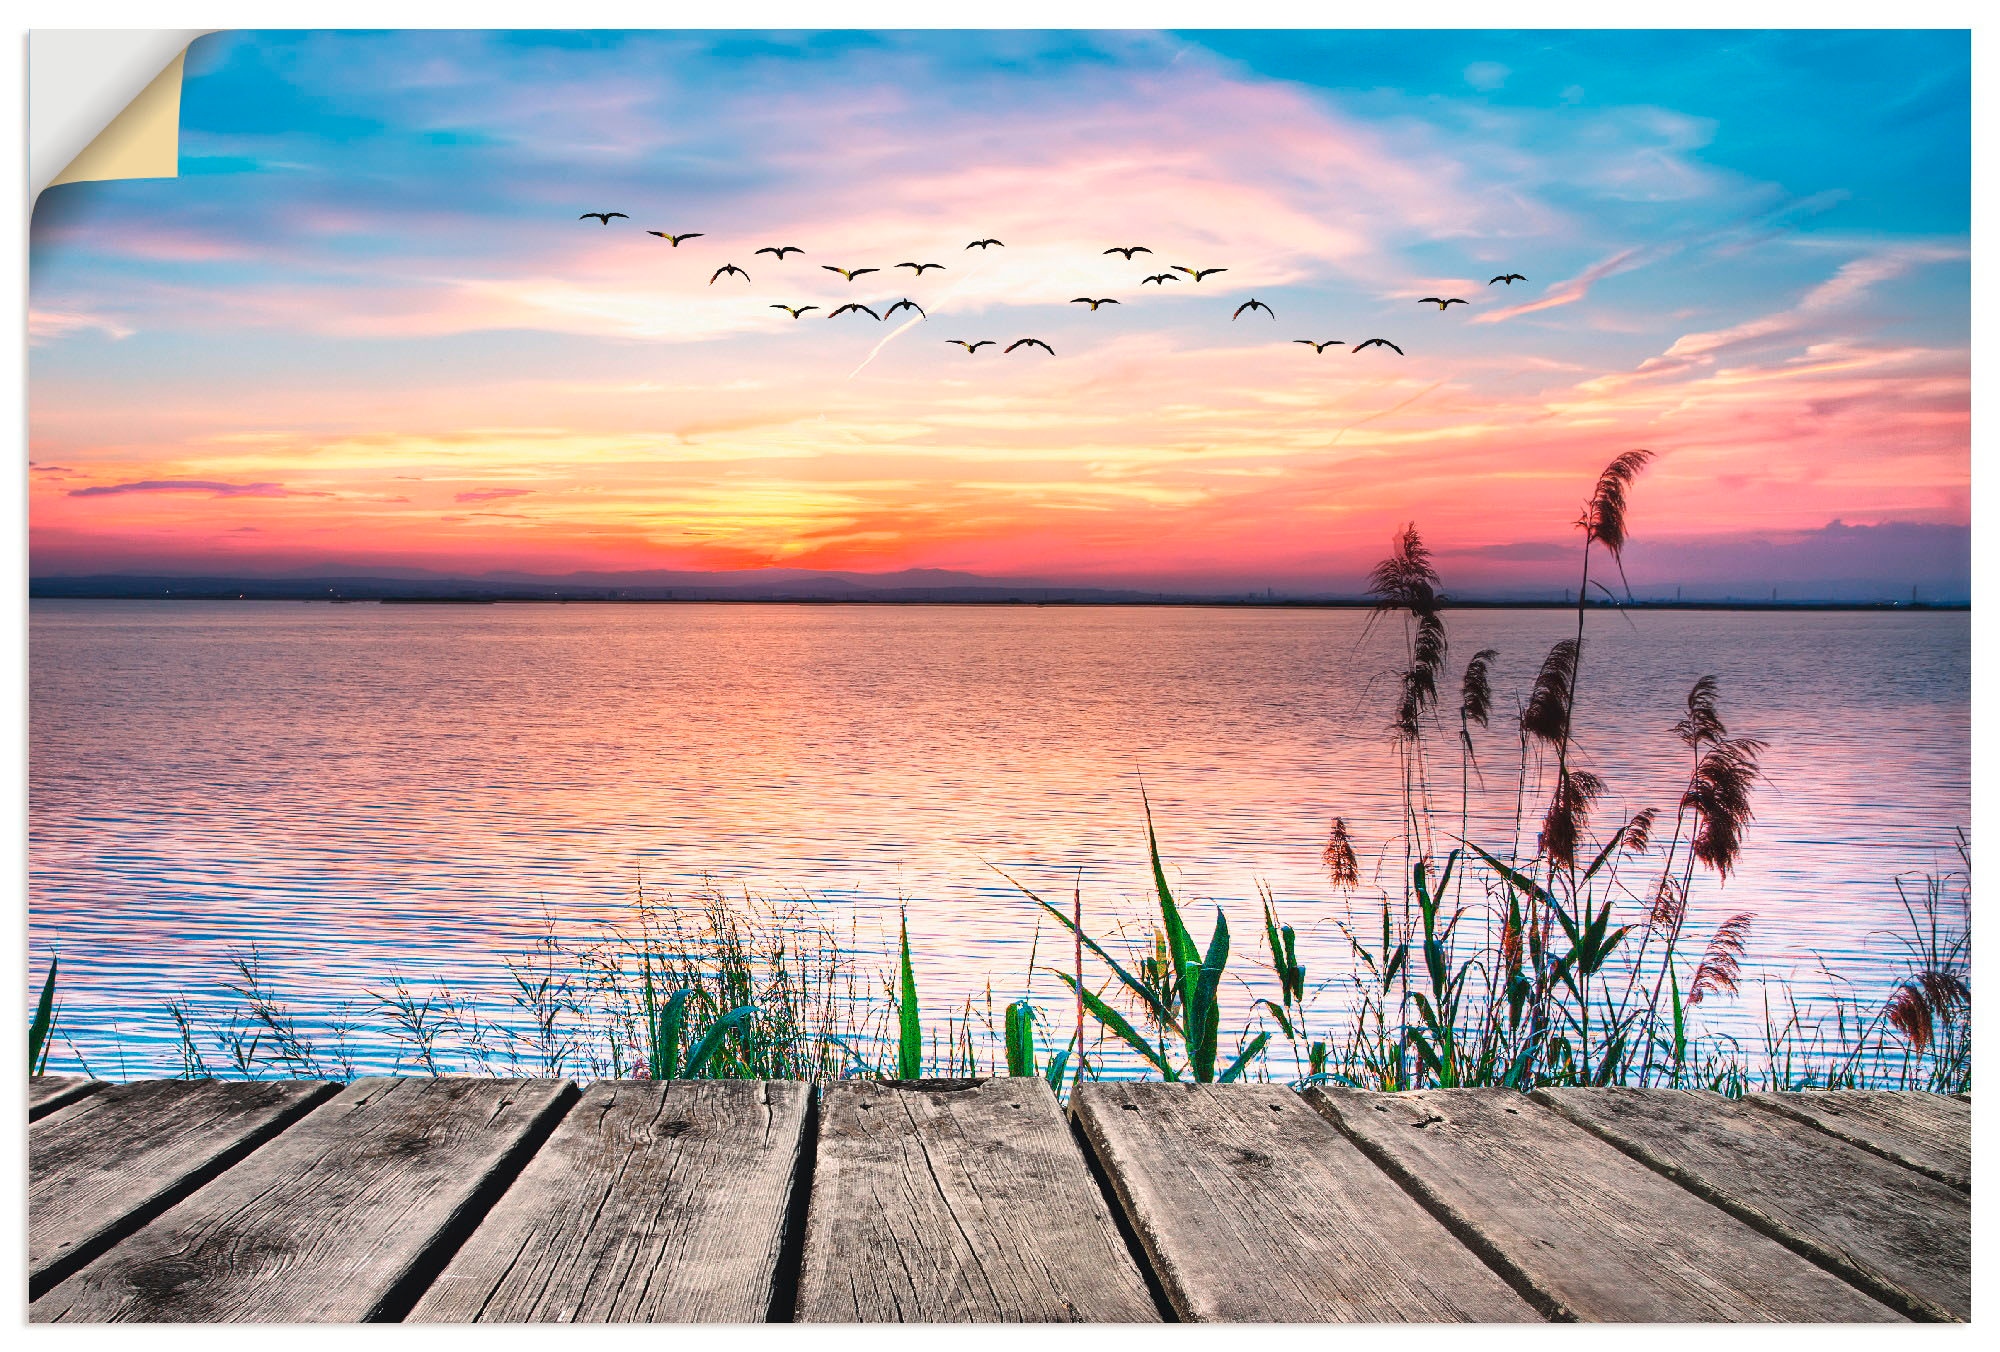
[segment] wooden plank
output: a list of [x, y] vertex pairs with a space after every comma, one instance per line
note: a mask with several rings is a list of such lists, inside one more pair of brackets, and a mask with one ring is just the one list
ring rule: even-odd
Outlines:
[[1298, 1095], [1282, 1086], [1097, 1082], [1080, 1087], [1071, 1109], [1180, 1319], [1280, 1322], [1533, 1321], [1537, 1312]]
[[340, 1088], [332, 1083], [304, 1081], [241, 1082], [154, 1080], [113, 1085], [30, 1127], [28, 1210], [31, 1299], [249, 1153]]
[[794, 1179], [806, 1144], [812, 1090], [804, 1082], [684, 1081], [604, 1081], [591, 1086], [409, 1314], [417, 1322], [756, 1322], [768, 1317]]
[[1746, 1096], [1746, 1101], [1787, 1115], [1963, 1191], [1969, 1191], [1970, 1159], [1970, 1098], [1915, 1092], [1864, 1091], [1763, 1092]]
[[1553, 1318], [1657, 1322], [1795, 1320], [1819, 1322], [1895, 1320], [1900, 1316], [1841, 1280], [1520, 1094], [1507, 1090], [1433, 1090], [1389, 1095], [1342, 1089], [1313, 1089], [1308, 1098], [1544, 1312]]
[[31, 1122], [39, 1119], [102, 1088], [105, 1082], [85, 1076], [51, 1075], [30, 1076], [28, 1098], [28, 1117]]
[[1970, 1318], [1970, 1205], [1956, 1190], [1789, 1118], [1709, 1092], [1610, 1088], [1539, 1090], [1534, 1094], [1567, 1118], [1914, 1319], [1949, 1321]]
[[29, 1305], [31, 1321], [344, 1322], [399, 1316], [577, 1095], [568, 1081], [370, 1078], [356, 1081], [262, 1148]]
[[797, 1318], [806, 1322], [1153, 1321], [1161, 1317], [1050, 1088], [1036, 1077], [968, 1081], [850, 1082], [831, 1085], [825, 1095], [797, 1301]]

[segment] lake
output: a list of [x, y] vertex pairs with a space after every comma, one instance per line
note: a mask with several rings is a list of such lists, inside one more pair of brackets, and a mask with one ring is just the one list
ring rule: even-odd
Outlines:
[[[669, 893], [708, 879], [762, 893], [805, 892], [893, 952], [897, 907], [905, 904], [925, 1002], [941, 1008], [973, 992], [1020, 993], [1036, 912], [987, 865], [1065, 896], [1078, 883], [1092, 915], [1141, 915], [1146, 904], [1142, 779], [1167, 859], [1205, 935], [1213, 901], [1230, 915], [1244, 953], [1260, 947], [1259, 883], [1300, 931], [1315, 981], [1344, 963], [1337, 898], [1318, 859], [1332, 815], [1347, 819], [1369, 882], [1393, 886], [1400, 871], [1398, 758], [1389, 734], [1403, 629], [1357, 610], [727, 605], [409, 605], [34, 600], [30, 620], [30, 949], [37, 980], [52, 948], [62, 953], [63, 1028], [99, 1074], [172, 1073], [168, 995], [213, 996], [231, 951], [257, 945], [284, 994], [310, 1015], [401, 974], [444, 977], [503, 1006], [501, 955], [521, 950], [548, 918], [565, 927], [614, 913], [635, 885]], [[1823, 987], [1819, 963], [1874, 995], [1886, 990], [1903, 917], [1892, 877], [1955, 864], [1954, 828], [1969, 827], [1969, 615], [1962, 613], [1593, 612], [1579, 684], [1576, 759], [1608, 781], [1601, 826], [1651, 804], [1672, 813], [1688, 764], [1670, 729], [1695, 678], [1716, 674], [1730, 731], [1770, 743], [1744, 856], [1724, 887], [1698, 882], [1690, 925], [1755, 913], [1745, 972]], [[1497, 647], [1494, 727], [1477, 735], [1469, 835], [1494, 849], [1511, 844], [1520, 755], [1513, 714], [1548, 646], [1574, 629], [1574, 614], [1550, 610], [1449, 611], [1453, 676], [1477, 648]], [[1460, 796], [1455, 713], [1434, 754], [1433, 795], [1454, 814]], [[1711, 1021], [1761, 1026], [1756, 984], [1705, 1008]], [[388, 1070], [394, 1048], [362, 1038], [362, 1069]], [[1060, 1003], [1060, 987], [1042, 976], [1036, 996]]]

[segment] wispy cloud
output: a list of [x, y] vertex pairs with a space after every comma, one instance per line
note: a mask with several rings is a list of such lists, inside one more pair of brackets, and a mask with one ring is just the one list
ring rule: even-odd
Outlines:
[[199, 494], [219, 498], [248, 497], [274, 498], [300, 496], [331, 496], [323, 493], [302, 493], [278, 483], [251, 483], [243, 484], [201, 480], [170, 479], [166, 480], [151, 480], [91, 486], [69, 490], [68, 497], [85, 498], [140, 494]]

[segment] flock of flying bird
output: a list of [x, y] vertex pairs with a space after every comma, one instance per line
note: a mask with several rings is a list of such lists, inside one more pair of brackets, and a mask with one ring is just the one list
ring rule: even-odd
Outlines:
[[[868, 305], [850, 301], [835, 308], [827, 315], [829, 319], [854, 312], [881, 321], [907, 308], [928, 319], [922, 306], [906, 297], [886, 306], [880, 315]], [[1164, 286], [1187, 279], [1197, 282], [1228, 270], [1221, 267], [1197, 268], [1171, 264], [1171, 270], [1147, 276], [1139, 283]], [[703, 232], [674, 233], [650, 229], [646, 233], [664, 240], [676, 249], [685, 241], [704, 237]], [[1236, 307], [1232, 322], [1247, 312], [1261, 311], [1275, 321], [1275, 310], [1253, 296]], [[823, 270], [836, 273], [851, 284], [857, 277], [882, 271], [874, 267], [848, 268], [822, 264]], [[1402, 347], [1379, 336], [1350, 345], [1351, 355], [1377, 345], [1404, 356]], [[750, 273], [730, 262], [716, 269], [708, 281], [711, 286], [724, 276], [739, 276], [749, 284]], [[761, 246], [753, 255], [771, 254], [781, 264], [789, 253], [805, 253], [801, 246]], [[1038, 338], [1020, 338], [1003, 349], [1008, 354], [1025, 347], [1039, 347], [1053, 357], [1054, 348]], [[1130, 263], [1136, 254], [1154, 252], [1146, 246], [1114, 246], [1103, 251], [1105, 255], [1118, 254]], [[1441, 314], [1452, 305], [1469, 304], [1464, 298], [1430, 296], [1419, 299], [1418, 304], [1436, 304]], [[1121, 304], [1116, 298], [1079, 296], [1069, 303], [1086, 305], [1095, 313], [1101, 306]], [[996, 340], [949, 339], [947, 344], [961, 346], [971, 356], [981, 347], [998, 345]], [[929, 270], [946, 270], [946, 264], [903, 262], [894, 267], [910, 269], [916, 279]], [[1348, 345], [1341, 340], [1297, 339], [1294, 343], [1313, 347], [1317, 356], [1330, 347]], [[773, 304], [768, 307], [783, 310], [795, 321], [820, 306]], [[594, 219], [607, 226], [612, 218], [630, 219], [625, 212], [584, 212], [578, 219]], [[1491, 278], [1488, 286], [1528, 280], [1521, 273], [1509, 272]], [[966, 250], [1006, 246], [999, 239], [985, 238], [967, 243]]]

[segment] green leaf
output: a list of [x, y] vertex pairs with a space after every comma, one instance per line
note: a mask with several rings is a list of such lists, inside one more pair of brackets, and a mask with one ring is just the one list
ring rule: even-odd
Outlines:
[[899, 1028], [898, 1063], [898, 1078], [905, 1080], [919, 1079], [922, 1075], [922, 1035], [917, 993], [907, 933], [907, 913], [902, 917], [900, 947], [900, 997], [898, 1006]]
[[54, 1020], [54, 1006], [59, 956], [52, 956], [28, 1034], [28, 1063], [32, 1075], [45, 1073]]
[[1052, 1057], [1044, 1073], [1044, 1077], [1051, 1089], [1060, 1094], [1070, 1056], [1070, 1049], [1066, 1047]]
[[1188, 1001], [1188, 1054], [1194, 1079], [1200, 1083], [1210, 1083], [1213, 1078], [1219, 1028], [1218, 988], [1227, 963], [1229, 948], [1229, 935], [1226, 919], [1218, 908], [1216, 922], [1210, 944], [1197, 972], [1195, 991]]
[[727, 1033], [756, 1015], [756, 1008], [752, 1005], [743, 1005], [732, 1010], [715, 1020], [705, 1032], [702, 1038], [690, 1051], [682, 1078], [694, 1079], [699, 1077], [719, 1048]]
[[1007, 1007], [1004, 1018], [1005, 1044], [1009, 1077], [1032, 1077], [1036, 1075], [1033, 1029], [1035, 1011], [1028, 1001], [1022, 999], [1014, 1002]]
[[1080, 933], [1069, 915], [1040, 897], [1001, 870], [994, 868], [1009, 882], [1057, 920], [1065, 930], [1078, 937], [1086, 948], [1109, 968], [1120, 981], [1146, 1005], [1152, 1018], [1177, 1036], [1182, 1034], [1182, 1023], [1156, 996], [1151, 987], [1133, 975], [1087, 934]]
[[1588, 882], [1603, 868], [1627, 833], [1627, 826], [1621, 826], [1608, 841], [1582, 876], [1580, 882]]
[[1131, 1026], [1126, 1019], [1094, 993], [1086, 988], [1079, 988], [1071, 973], [1051, 970], [1053, 974], [1080, 997], [1091, 1015], [1137, 1051], [1170, 1081], [1177, 1081], [1180, 1077], [1165, 1056]]
[[1511, 885], [1533, 898], [1552, 903], [1554, 899], [1550, 893], [1528, 877], [1499, 860], [1477, 845], [1467, 842], [1467, 846], [1480, 856], [1492, 869]]
[[1285, 1036], [1290, 1040], [1297, 1036], [1289, 1019], [1286, 1009], [1278, 1003], [1267, 999], [1261, 999], [1258, 1003], [1262, 1005], [1273, 1017], [1278, 1023]]
[[1227, 1084], [1235, 1082], [1254, 1058], [1264, 1050], [1269, 1041], [1270, 1036], [1268, 1032], [1260, 1032], [1250, 1043], [1246, 1044], [1233, 1061], [1226, 1067], [1218, 1078], [1217, 1083]]
[[1150, 811], [1150, 804], [1142, 785], [1142, 802], [1145, 813], [1150, 862], [1163, 919], [1180, 989], [1185, 993], [1192, 984], [1193, 970], [1200, 962], [1190, 934], [1184, 924], [1165, 877]]
[[680, 1051], [685, 1025], [685, 1009], [688, 999], [695, 993], [692, 988], [683, 988], [674, 992], [656, 1017], [649, 1057], [649, 1075], [656, 1079], [672, 1079], [678, 1076], [681, 1068]]

